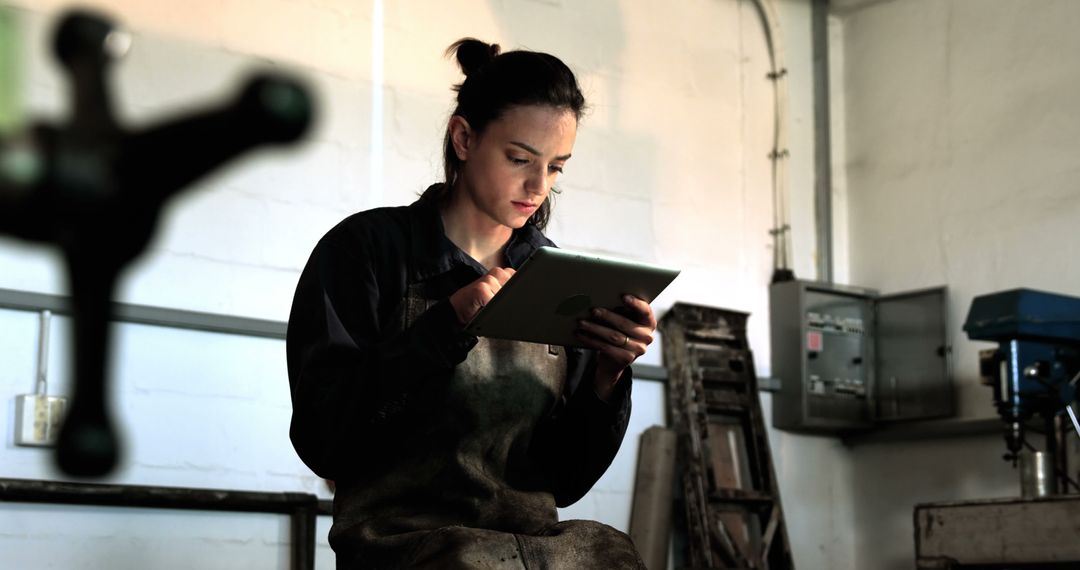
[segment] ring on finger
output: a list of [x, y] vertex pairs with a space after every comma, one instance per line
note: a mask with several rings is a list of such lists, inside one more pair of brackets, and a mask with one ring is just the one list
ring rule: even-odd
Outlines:
[[629, 339], [628, 335], [624, 335], [624, 342], [619, 346], [624, 347], [628, 344]]

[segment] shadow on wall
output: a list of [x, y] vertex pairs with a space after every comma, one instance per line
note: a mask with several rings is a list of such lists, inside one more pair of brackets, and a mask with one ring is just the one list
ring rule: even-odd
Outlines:
[[856, 551], [856, 567], [886, 570], [908, 570], [913, 567], [915, 557], [913, 513], [916, 503], [969, 500], [1019, 496], [1019, 474], [1010, 464], [1000, 459], [1006, 447], [1000, 436], [985, 436], [862, 445], [853, 448], [855, 527], [861, 535]]
[[[658, 185], [656, 170], [659, 148], [651, 133], [631, 132], [620, 120], [627, 105], [622, 65], [627, 56], [623, 9], [618, 2], [606, 0], [581, 4], [564, 3], [557, 0], [526, 0], [509, 6], [501, 0], [489, 0], [491, 13], [511, 45], [503, 46], [504, 50], [521, 48], [549, 52], [563, 60], [577, 75], [588, 106], [574, 152], [575, 158], [569, 166], [567, 192], [557, 197], [550, 232], [561, 245], [651, 261], [654, 257], [653, 192]], [[537, 21], [552, 23], [547, 26], [536, 26]]]

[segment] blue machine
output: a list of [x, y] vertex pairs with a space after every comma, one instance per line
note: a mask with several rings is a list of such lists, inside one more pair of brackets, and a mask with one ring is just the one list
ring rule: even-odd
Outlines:
[[998, 348], [980, 352], [980, 367], [984, 382], [993, 386], [995, 403], [998, 413], [1007, 425], [1005, 437], [1009, 451], [1005, 458], [1016, 464], [1018, 454], [1025, 446], [1024, 425], [1037, 414], [1046, 420], [1047, 452], [1058, 456], [1060, 444], [1055, 434], [1062, 434], [1061, 430], [1055, 429], [1055, 418], [1067, 412], [1078, 433], [1080, 426], [1070, 404], [1076, 400], [1076, 385], [1080, 375], [1080, 298], [1027, 289], [1015, 289], [976, 297], [973, 301], [963, 328], [970, 339], [998, 342]]

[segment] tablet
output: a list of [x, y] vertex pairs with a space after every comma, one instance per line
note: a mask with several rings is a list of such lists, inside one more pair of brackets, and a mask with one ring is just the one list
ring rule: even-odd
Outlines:
[[679, 270], [655, 265], [550, 247], [541, 247], [533, 253], [499, 292], [474, 317], [465, 327], [465, 332], [477, 336], [567, 346], [584, 347], [574, 334], [578, 320], [588, 318], [593, 307], [615, 309], [625, 306], [621, 296], [628, 293], [651, 303], [679, 274]]

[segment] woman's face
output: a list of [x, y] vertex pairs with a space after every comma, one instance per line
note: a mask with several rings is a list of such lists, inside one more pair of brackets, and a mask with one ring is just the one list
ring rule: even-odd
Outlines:
[[509, 228], [520, 228], [544, 201], [569, 158], [575, 141], [577, 122], [572, 111], [544, 105], [525, 105], [511, 108], [498, 119], [491, 122], [479, 136], [460, 116], [451, 118], [451, 133], [456, 154], [463, 161], [458, 195], [454, 201], [480, 215]]

